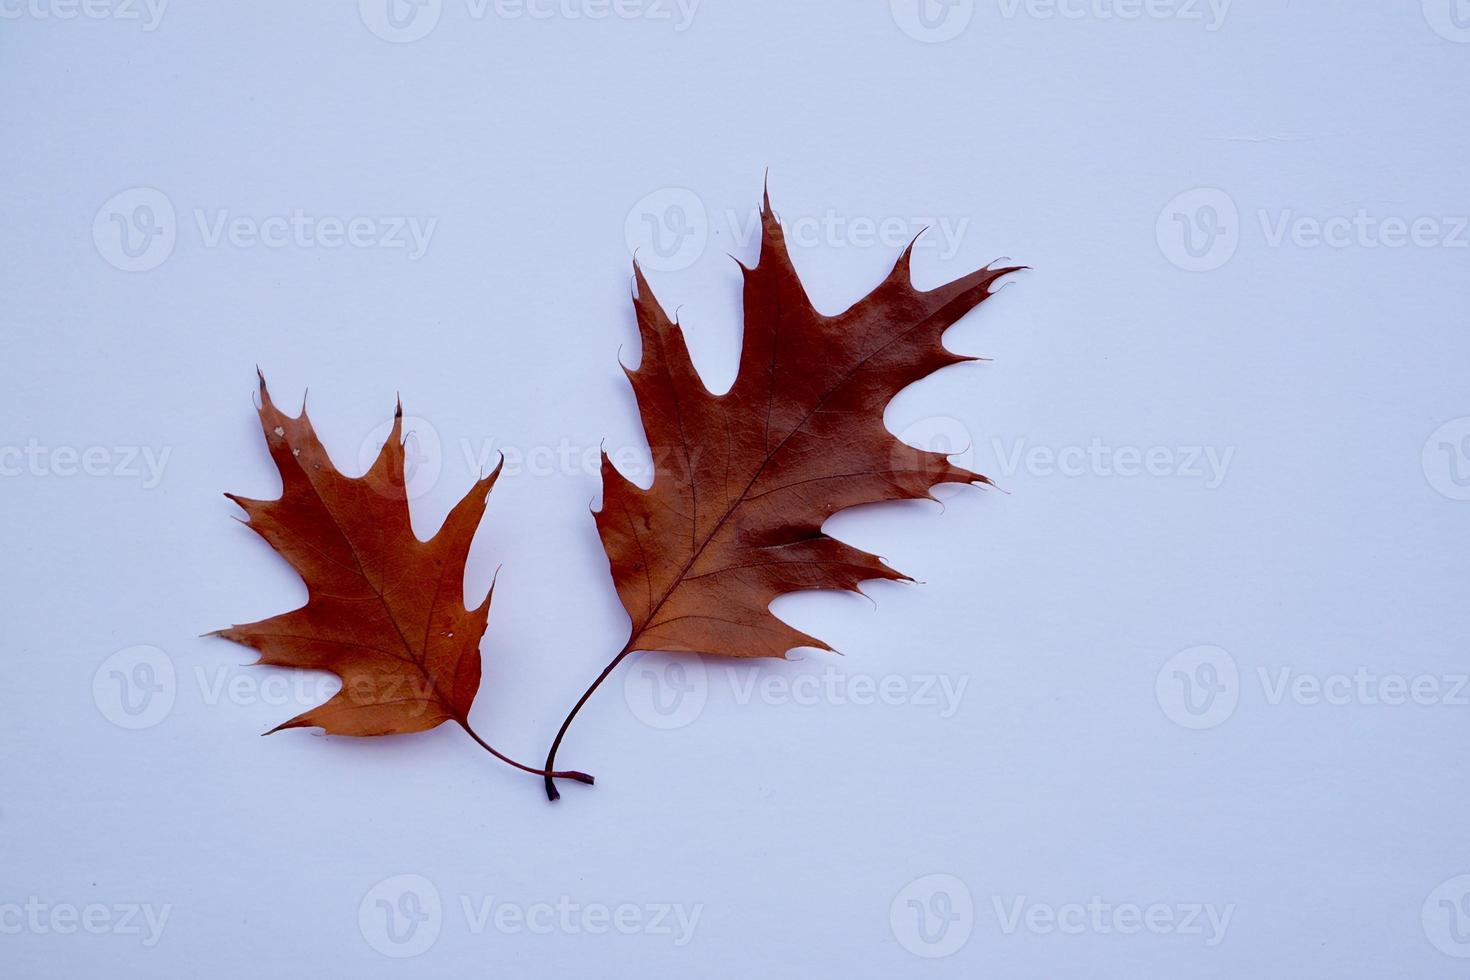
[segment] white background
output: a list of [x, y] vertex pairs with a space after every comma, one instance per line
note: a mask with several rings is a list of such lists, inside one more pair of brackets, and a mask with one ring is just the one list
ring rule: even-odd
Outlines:
[[[602, 20], [436, 0], [395, 29], [379, 3], [262, 3], [68, 7], [60, 0], [6, 0], [0, 22], [3, 390], [0, 395], [5, 774], [0, 813], [0, 972], [17, 977], [277, 976], [1452, 977], [1470, 972], [1470, 801], [1463, 768], [1470, 488], [1465, 159], [1470, 10], [1450, 4], [1258, 0], [1221, 11], [1200, 3], [1005, 3], [909, 4], [706, 0], [692, 14], [630, 0]], [[474, 723], [500, 749], [537, 762], [568, 705], [623, 642], [627, 630], [588, 511], [600, 481], [566, 453], [647, 450], [617, 357], [638, 358], [628, 294], [634, 247], [714, 388], [730, 383], [739, 343], [739, 258], [767, 166], [777, 212], [807, 230], [794, 255], [816, 304], [834, 313], [877, 283], [899, 251], [870, 233], [935, 224], [914, 265], [929, 286], [1006, 255], [1034, 267], [949, 333], [950, 347], [994, 361], [951, 369], [899, 396], [887, 422], [913, 441], [963, 450], [1008, 492], [946, 489], [944, 504], [895, 504], [837, 516], [827, 527], [921, 581], [778, 600], [778, 614], [844, 652], [755, 667], [707, 661], [635, 663], [598, 693], [570, 734], [561, 761], [599, 776], [549, 806], [537, 781], [494, 762], [454, 728], [374, 741], [260, 733], [316, 701], [206, 631], [295, 608], [305, 589], [220, 494], [273, 495], [278, 485], [252, 410], [255, 365], [293, 409], [309, 385], [314, 424], [344, 470], [359, 472], [400, 392], [420, 449], [415, 522], [426, 537], [496, 449], [515, 450], [475, 544], [466, 590], [476, 600], [502, 564]], [[314, 234], [355, 218], [370, 220], [369, 244], [324, 247]], [[393, 246], [392, 218], [434, 224], [425, 251]], [[308, 231], [263, 245], [248, 234], [298, 210]], [[699, 914], [691, 935], [654, 926], [659, 905]], [[124, 907], [169, 914], [160, 936], [133, 930]], [[1171, 917], [1128, 934], [1129, 903]], [[589, 929], [622, 904], [632, 934]], [[1384, 704], [1420, 676], [1425, 703]], [[885, 682], [897, 703], [851, 703]], [[951, 712], [924, 688], [963, 690]], [[1419, 218], [1418, 242], [1386, 246]]]

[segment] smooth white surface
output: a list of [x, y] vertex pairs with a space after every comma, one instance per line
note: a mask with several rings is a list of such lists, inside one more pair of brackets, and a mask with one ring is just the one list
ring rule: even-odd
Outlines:
[[[64, 20], [60, 0], [7, 5], [0, 25], [3, 393], [4, 795], [0, 808], [0, 972], [13, 977], [311, 976], [1462, 977], [1470, 949], [1470, 799], [1464, 775], [1470, 451], [1465, 164], [1470, 12], [1445, 3], [1328, 3], [1152, 4], [1134, 20], [1126, 3], [1021, 4], [905, 5], [706, 0], [687, 23], [671, 3], [592, 21], [432, 0], [415, 21], [351, 3], [170, 4], [152, 31], [142, 4]], [[963, 449], [1009, 493], [946, 489], [945, 505], [892, 505], [838, 516], [828, 530], [888, 558], [923, 584], [781, 599], [777, 612], [845, 652], [758, 667], [647, 661], [612, 679], [574, 727], [561, 760], [599, 775], [556, 805], [453, 729], [371, 742], [263, 732], [316, 697], [204, 631], [294, 608], [305, 590], [219, 494], [271, 495], [277, 484], [251, 408], [256, 363], [288, 406], [309, 386], [314, 423], [343, 467], [359, 470], [400, 394], [420, 440], [415, 522], [426, 536], [496, 448], [531, 453], [495, 489], [466, 583], [477, 598], [502, 564], [474, 721], [503, 750], [535, 762], [570, 702], [622, 643], [626, 628], [587, 509], [599, 481], [575, 459], [596, 448], [646, 452], [618, 355], [635, 362], [628, 251], [638, 246], [713, 386], [729, 384], [739, 339], [737, 257], [768, 166], [777, 211], [809, 232], [795, 259], [820, 307], [838, 310], [878, 282], [898, 251], [868, 237], [933, 224], [915, 270], [931, 286], [1005, 254], [1033, 267], [947, 338], [994, 362], [953, 369], [902, 394], [887, 421], [914, 441]], [[426, 247], [320, 246], [269, 218], [300, 211], [314, 235], [363, 217], [362, 240], [434, 221]], [[1372, 247], [1384, 218], [1426, 219], [1418, 245]], [[1336, 247], [1312, 243], [1309, 223], [1362, 213]], [[1424, 674], [1434, 704], [1374, 704]], [[1154, 476], [1115, 471], [1153, 449]], [[128, 256], [113, 216], [136, 223]], [[145, 914], [169, 915], [151, 946]], [[154, 480], [142, 450], [168, 457]]]

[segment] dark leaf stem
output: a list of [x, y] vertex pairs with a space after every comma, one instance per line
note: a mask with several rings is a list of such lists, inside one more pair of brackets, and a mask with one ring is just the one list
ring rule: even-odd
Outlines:
[[[553, 771], [558, 750], [573, 720], [590, 697], [605, 680], [633, 650], [631, 637], [628, 643], [607, 665], [581, 696], [564, 720], [552, 744], [543, 770], [546, 794], [549, 800], [554, 802], [561, 797], [554, 783], [554, 778], [567, 774]], [[591, 782], [590, 776], [587, 781]]]
[[549, 784], [552, 777], [572, 779], [587, 784], [592, 784], [596, 781], [591, 775], [578, 771], [550, 771], [549, 764], [546, 770], [536, 769], [520, 763], [499, 752], [476, 733], [465, 719], [456, 717], [456, 721], [476, 743], [499, 760], [515, 768], [531, 774], [545, 776]]

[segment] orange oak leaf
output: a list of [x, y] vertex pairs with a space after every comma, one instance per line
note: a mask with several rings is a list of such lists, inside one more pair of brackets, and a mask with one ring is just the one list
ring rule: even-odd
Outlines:
[[[879, 287], [842, 314], [827, 317], [813, 307], [797, 275], [767, 193], [761, 211], [763, 234], [758, 264], [744, 270], [744, 339], [736, 380], [728, 392], [716, 396], [705, 387], [691, 361], [680, 328], [664, 313], [637, 264], [635, 307], [643, 354], [637, 370], [628, 370], [653, 458], [672, 462], [645, 491], [621, 475], [603, 454], [603, 505], [595, 515], [619, 596], [632, 621], [628, 642], [573, 709], [547, 756], [549, 770], [570, 721], [603, 679], [633, 650], [781, 658], [794, 647], [831, 647], [777, 619], [767, 608], [778, 595], [811, 588], [855, 590], [866, 579], [906, 579], [874, 556], [822, 533], [823, 522], [839, 510], [878, 501], [930, 497], [933, 485], [946, 482], [988, 484], [988, 478], [951, 464], [943, 454], [916, 449], [895, 438], [882, 423], [884, 407], [901, 389], [949, 365], [976, 359], [949, 352], [941, 343], [945, 330], [989, 296], [997, 280], [1024, 267], [985, 268], [928, 292], [913, 288], [910, 275], [911, 244]], [[556, 798], [555, 784], [547, 777], [548, 796]]]
[[[328, 671], [342, 680], [342, 687], [331, 699], [271, 729], [319, 727], [329, 734], [365, 737], [421, 732], [452, 720], [489, 752], [525, 772], [546, 773], [510, 760], [483, 741], [471, 728], [467, 718], [481, 681], [480, 641], [487, 624], [491, 594], [475, 609], [465, 608], [463, 583], [467, 554], [500, 468], [475, 483], [430, 541], [420, 541], [412, 531], [405, 482], [401, 403], [396, 410], [391, 431], [372, 467], [360, 478], [345, 477], [333, 465], [304, 413], [292, 419], [274, 406], [261, 375], [259, 414], [267, 444], [282, 479], [282, 496], [274, 501], [253, 500], [225, 494], [245, 511], [248, 524], [294, 567], [308, 587], [308, 603], [295, 611], [212, 633], [259, 650], [261, 665]], [[573, 772], [569, 778], [591, 783], [592, 777]]]

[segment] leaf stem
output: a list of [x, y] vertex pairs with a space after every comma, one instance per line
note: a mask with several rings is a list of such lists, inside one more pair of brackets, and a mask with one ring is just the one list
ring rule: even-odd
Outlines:
[[551, 746], [543, 771], [545, 775], [545, 789], [549, 800], [554, 802], [559, 799], [560, 795], [554, 784], [554, 778], [565, 774], [552, 771], [557, 753], [564, 737], [574, 718], [595, 691], [603, 682], [632, 651], [632, 638], [630, 637], [628, 644], [613, 658], [581, 696], [564, 720]]
[[544, 776], [549, 780], [553, 777], [572, 779], [587, 784], [593, 784], [596, 780], [590, 775], [577, 771], [554, 771], [536, 769], [520, 763], [503, 754], [490, 745], [473, 730], [466, 719], [456, 718], [455, 720], [477, 744], [498, 759], [515, 768], [531, 774]]

